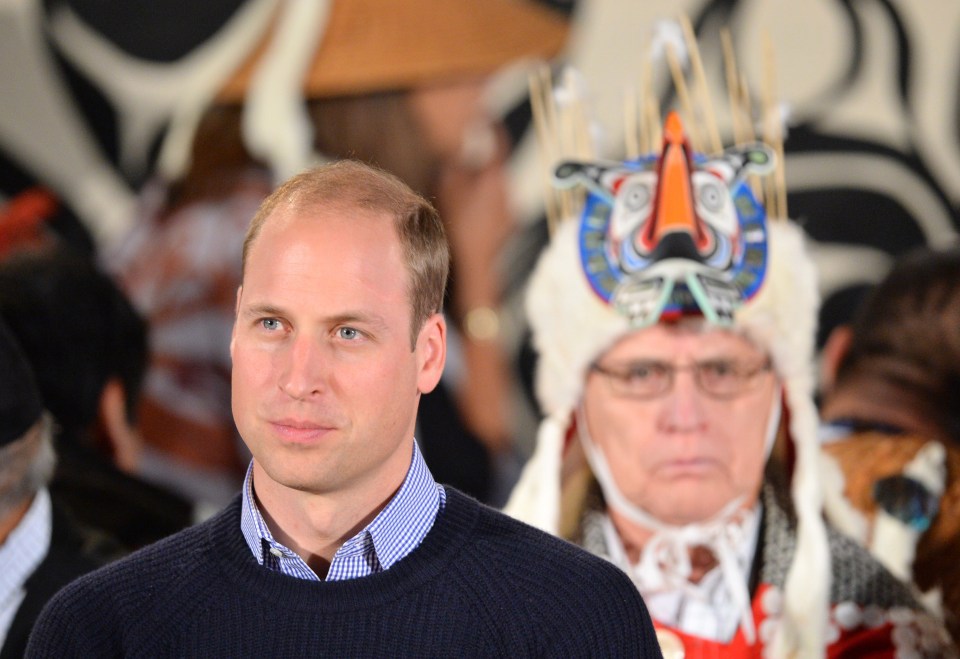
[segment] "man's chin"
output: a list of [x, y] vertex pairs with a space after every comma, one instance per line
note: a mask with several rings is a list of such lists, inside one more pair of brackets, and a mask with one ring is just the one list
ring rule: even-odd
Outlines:
[[713, 492], [708, 489], [698, 489], [688, 483], [681, 484], [676, 488], [665, 488], [659, 492], [661, 501], [668, 505], [657, 506], [657, 511], [649, 511], [660, 521], [675, 526], [682, 526], [707, 522], [715, 518], [732, 499], [726, 496]]
[[335, 488], [335, 484], [331, 483], [330, 479], [315, 468], [310, 468], [306, 463], [294, 464], [280, 464], [272, 463], [263, 466], [263, 471], [270, 480], [286, 489], [311, 494], [321, 494]]

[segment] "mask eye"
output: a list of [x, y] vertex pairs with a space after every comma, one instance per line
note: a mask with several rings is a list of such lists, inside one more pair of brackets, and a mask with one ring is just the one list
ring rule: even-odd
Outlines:
[[710, 212], [719, 212], [723, 207], [725, 190], [718, 184], [714, 182], [708, 182], [700, 186], [698, 193], [698, 197], [700, 202], [705, 209]]
[[635, 183], [630, 185], [624, 193], [624, 205], [628, 211], [638, 211], [650, 203], [650, 193], [648, 188], [645, 184], [639, 183]]

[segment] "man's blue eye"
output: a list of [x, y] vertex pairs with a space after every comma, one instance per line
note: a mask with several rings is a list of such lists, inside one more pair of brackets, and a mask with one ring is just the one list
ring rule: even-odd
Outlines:
[[261, 323], [264, 328], [271, 331], [276, 330], [280, 328], [280, 324], [278, 320], [273, 318], [262, 319]]
[[359, 337], [359, 332], [355, 329], [348, 327], [340, 328], [338, 332], [341, 338], [349, 340], [353, 340]]

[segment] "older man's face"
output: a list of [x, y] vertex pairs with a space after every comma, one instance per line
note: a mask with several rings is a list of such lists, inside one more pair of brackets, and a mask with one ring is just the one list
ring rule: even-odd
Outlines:
[[[584, 395], [584, 413], [592, 439], [604, 454], [620, 489], [630, 501], [664, 522], [677, 525], [707, 520], [739, 496], [748, 504], [756, 499], [762, 478], [768, 424], [778, 386], [766, 355], [741, 336], [722, 330], [703, 330], [689, 326], [656, 325], [627, 335], [596, 360], [597, 368], [588, 375]], [[697, 375], [687, 367], [692, 364], [702, 365]], [[661, 382], [659, 388], [650, 384], [653, 379]], [[680, 368], [667, 376], [671, 366]]]

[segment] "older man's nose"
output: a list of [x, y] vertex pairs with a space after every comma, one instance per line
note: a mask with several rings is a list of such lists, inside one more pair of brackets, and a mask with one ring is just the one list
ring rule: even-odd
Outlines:
[[689, 369], [682, 369], [674, 373], [672, 388], [666, 395], [661, 421], [667, 430], [678, 432], [689, 432], [701, 430], [705, 427], [705, 416], [703, 407], [704, 395], [696, 381], [694, 372]]

